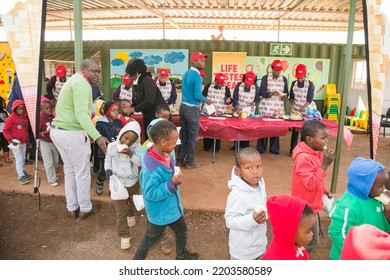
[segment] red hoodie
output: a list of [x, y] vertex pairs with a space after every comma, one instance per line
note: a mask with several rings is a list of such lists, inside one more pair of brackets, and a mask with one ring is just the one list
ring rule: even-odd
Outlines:
[[372, 225], [367, 224], [363, 224], [363, 225], [351, 227], [349, 230], [344, 242], [341, 254], [340, 259], [345, 260], [390, 260], [390, 235]]
[[296, 235], [303, 211], [307, 203], [304, 201], [298, 198], [286, 195], [279, 195], [268, 198], [266, 205], [268, 213], [269, 221], [272, 227], [273, 237], [264, 255], [263, 255], [262, 260], [309, 260], [309, 255], [306, 249], [302, 246], [297, 246], [295, 243]]
[[26, 113], [22, 116], [17, 115], [15, 111], [15, 110], [18, 106], [26, 104], [21, 100], [15, 100], [12, 106], [12, 112], [11, 116], [6, 119], [3, 131], [4, 136], [9, 143], [11, 143], [11, 139], [17, 139], [23, 144], [27, 143], [29, 138], [29, 123], [28, 118]]
[[292, 196], [298, 197], [304, 200], [312, 209], [314, 213], [319, 213], [323, 207], [322, 197], [327, 191], [324, 185], [324, 180], [327, 174], [324, 170], [320, 168], [322, 161], [322, 152], [315, 151], [302, 141], [297, 145], [293, 151], [293, 156], [294, 162], [292, 178]]

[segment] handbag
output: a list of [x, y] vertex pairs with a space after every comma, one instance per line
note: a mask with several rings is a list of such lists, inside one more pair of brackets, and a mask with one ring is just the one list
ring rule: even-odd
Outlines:
[[109, 181], [109, 186], [111, 199], [116, 200], [126, 200], [129, 196], [129, 195], [127, 190], [120, 181], [115, 175], [111, 175]]

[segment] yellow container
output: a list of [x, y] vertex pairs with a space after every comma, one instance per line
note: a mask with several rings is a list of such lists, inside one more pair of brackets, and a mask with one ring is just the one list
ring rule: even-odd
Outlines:
[[241, 112], [240, 118], [241, 117], [243, 119], [247, 118], [247, 112], [243, 112], [245, 111]]

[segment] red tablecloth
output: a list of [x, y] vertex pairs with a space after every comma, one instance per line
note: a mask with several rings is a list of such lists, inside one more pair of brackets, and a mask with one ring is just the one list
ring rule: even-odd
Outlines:
[[[245, 119], [229, 117], [223, 120], [212, 119], [207, 116], [201, 116], [200, 121], [199, 137], [218, 139], [232, 141], [237, 141], [254, 140], [265, 137], [285, 136], [290, 128], [301, 128], [306, 121], [292, 121], [288, 120], [274, 121], [267, 121], [263, 119], [249, 117]], [[328, 127], [330, 136], [336, 137], [338, 132], [338, 124], [323, 118], [322, 122]], [[349, 130], [345, 127], [343, 136], [348, 148], [351, 146], [353, 136]], [[132, 114], [133, 118], [138, 121], [143, 129], [143, 122], [142, 115]], [[172, 115], [173, 121], [176, 126], [180, 126], [179, 115]]]
[[[201, 116], [199, 135], [201, 137], [233, 141], [237, 140], [239, 141], [252, 140], [267, 137], [285, 136], [290, 128], [301, 128], [306, 121], [297, 121], [283, 120], [273, 121], [272, 119], [266, 120], [259, 118], [253, 118], [249, 117], [245, 119], [237, 118], [231, 118], [227, 117], [225, 120], [221, 120], [210, 118], [207, 116]], [[323, 118], [322, 122], [328, 127], [330, 136], [336, 137], [338, 132], [338, 124]], [[345, 127], [343, 136], [348, 148], [351, 146], [353, 137], [351, 132]]]

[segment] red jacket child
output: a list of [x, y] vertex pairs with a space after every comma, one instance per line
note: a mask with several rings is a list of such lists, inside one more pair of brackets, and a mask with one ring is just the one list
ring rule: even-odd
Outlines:
[[16, 108], [21, 105], [25, 105], [24, 101], [20, 100], [15, 100], [12, 107], [12, 112], [11, 116], [6, 119], [3, 132], [4, 136], [9, 143], [11, 143], [13, 138], [19, 140], [21, 144], [27, 143], [29, 139], [29, 123], [26, 111], [23, 115], [18, 115]]

